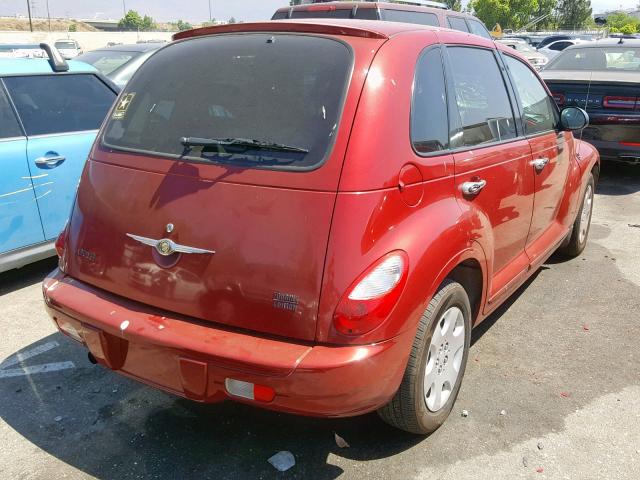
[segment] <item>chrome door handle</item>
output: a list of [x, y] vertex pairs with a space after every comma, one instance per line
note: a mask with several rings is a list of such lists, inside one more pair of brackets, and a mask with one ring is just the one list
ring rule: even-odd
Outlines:
[[45, 155], [45, 156], [35, 159], [34, 163], [35, 163], [37, 167], [45, 169], [51, 169], [56, 167], [63, 163], [66, 159], [66, 157], [58, 155], [49, 156]]
[[479, 180], [477, 181], [464, 182], [462, 185], [462, 191], [464, 195], [474, 196], [478, 194], [487, 184], [486, 180]]
[[545, 157], [541, 158], [539, 158], [533, 161], [532, 164], [536, 170], [537, 171], [539, 172], [543, 170], [549, 162], [549, 158]]

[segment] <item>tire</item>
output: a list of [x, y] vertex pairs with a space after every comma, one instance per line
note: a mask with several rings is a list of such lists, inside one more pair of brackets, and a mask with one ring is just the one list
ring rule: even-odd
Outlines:
[[591, 222], [595, 189], [595, 179], [591, 173], [582, 198], [580, 209], [574, 222], [568, 242], [559, 249], [560, 254], [570, 257], [576, 257], [582, 253], [586, 246]]
[[[463, 378], [469, 351], [471, 331], [471, 310], [468, 296], [462, 285], [451, 280], [445, 280], [427, 307], [420, 320], [405, 372], [400, 386], [392, 400], [377, 412], [383, 420], [393, 426], [411, 433], [426, 434], [433, 432], [442, 425], [448, 416], [454, 404]], [[425, 392], [426, 374], [428, 367], [429, 381], [435, 378], [433, 385], [452, 379], [451, 369], [455, 370], [455, 364], [458, 364], [455, 381], [443, 383], [450, 388], [443, 388], [441, 396], [437, 398], [437, 389], [429, 388]], [[447, 341], [447, 350], [431, 344], [438, 327], [438, 333], [434, 342], [441, 346]], [[454, 328], [447, 328], [444, 337], [442, 328], [443, 322]], [[452, 335], [461, 325], [465, 328], [455, 336]], [[463, 351], [456, 356], [461, 347]]]

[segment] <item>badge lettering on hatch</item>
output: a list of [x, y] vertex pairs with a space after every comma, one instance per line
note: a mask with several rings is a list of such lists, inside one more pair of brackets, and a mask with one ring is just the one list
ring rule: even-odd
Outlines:
[[274, 292], [273, 297], [273, 304], [274, 308], [282, 309], [294, 312], [296, 311], [298, 304], [298, 296], [295, 295], [282, 293], [278, 292]]

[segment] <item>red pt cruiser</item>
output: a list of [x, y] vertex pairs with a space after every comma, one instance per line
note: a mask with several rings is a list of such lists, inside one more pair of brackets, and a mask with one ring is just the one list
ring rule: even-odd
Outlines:
[[444, 422], [457, 396], [467, 362], [471, 329], [489, 315], [559, 247], [568, 255], [580, 254], [587, 240], [599, 163], [597, 151], [571, 134], [589, 122], [585, 112], [573, 106], [560, 112], [539, 76], [516, 51], [471, 34], [411, 24], [339, 20], [276, 22], [209, 27], [177, 34], [174, 42], [155, 53], [131, 80], [104, 124], [86, 164], [69, 224], [58, 240], [59, 268], [43, 282], [47, 310], [61, 331], [85, 345], [91, 360], [149, 385], [204, 403], [232, 399], [279, 411], [318, 416], [352, 416], [375, 410], [389, 423], [415, 433], [431, 432]]

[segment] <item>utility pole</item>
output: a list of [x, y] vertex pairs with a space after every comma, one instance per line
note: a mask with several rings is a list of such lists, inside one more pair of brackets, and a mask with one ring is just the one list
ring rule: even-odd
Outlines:
[[126, 7], [125, 0], [123, 0], [123, 17], [125, 17], [127, 12], [126, 9]]
[[33, 32], [33, 28], [31, 12], [30, 0], [27, 0], [28, 15], [29, 17], [30, 31]]
[[46, 0], [46, 4], [48, 21], [49, 32], [51, 32], [51, 19], [49, 5], [49, 0]]
[[212, 15], [212, 7], [211, 0], [208, 0], [209, 10], [209, 21], [211, 22], [213, 18]]

